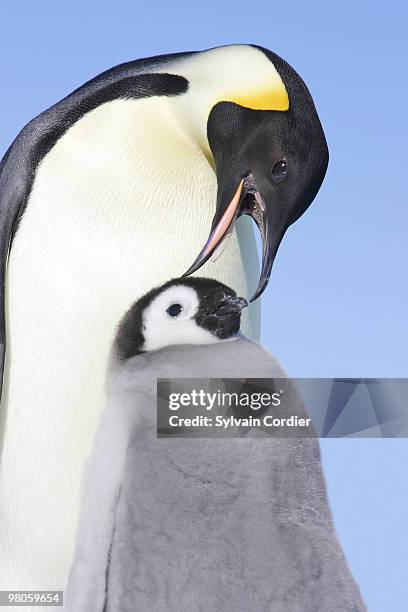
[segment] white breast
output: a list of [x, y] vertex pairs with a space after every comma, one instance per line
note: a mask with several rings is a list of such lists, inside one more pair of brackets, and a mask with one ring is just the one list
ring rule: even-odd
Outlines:
[[[61, 589], [72, 555], [82, 469], [104, 401], [103, 385], [106, 360], [116, 325], [131, 303], [148, 289], [182, 273], [190, 266], [207, 238], [215, 206], [216, 178], [208, 161], [181, 128], [171, 99], [153, 98], [138, 101], [120, 100], [104, 104], [81, 119], [61, 138], [40, 165], [28, 205], [11, 250], [7, 279], [7, 323], [8, 345], [2, 414], [6, 415], [0, 502], [1, 556], [1, 589]], [[213, 277], [233, 287], [239, 294], [248, 296], [258, 277], [256, 249], [250, 225], [240, 224], [240, 246], [235, 234], [222, 258], [199, 272]], [[243, 327], [247, 335], [257, 336], [259, 329], [258, 306], [253, 306]]]

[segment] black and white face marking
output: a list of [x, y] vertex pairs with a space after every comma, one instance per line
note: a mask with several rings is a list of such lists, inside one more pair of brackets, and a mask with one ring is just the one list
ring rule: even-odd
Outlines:
[[[216, 210], [208, 240], [185, 275], [194, 273], [206, 262], [231, 230], [237, 217], [243, 214], [251, 216], [260, 231], [263, 247], [261, 275], [251, 301], [257, 299], [267, 287], [276, 254], [285, 232], [307, 209], [317, 194], [326, 172], [329, 154], [324, 133], [311, 96], [301, 78], [285, 61], [266, 49], [260, 50], [268, 58], [281, 78], [281, 90], [269, 94], [269, 108], [261, 90], [247, 105], [238, 101], [221, 100], [211, 108], [207, 124], [208, 142], [215, 160], [218, 188]], [[287, 106], [282, 105], [282, 96], [287, 98]]]
[[183, 278], [173, 280], [158, 288], [152, 290], [133, 305], [120, 324], [115, 343], [118, 356], [123, 359], [127, 359], [139, 353], [157, 350], [171, 345], [190, 344], [210, 344], [236, 338], [240, 328], [241, 310], [248, 305], [244, 298], [237, 297], [234, 291], [216, 280], [201, 278]]

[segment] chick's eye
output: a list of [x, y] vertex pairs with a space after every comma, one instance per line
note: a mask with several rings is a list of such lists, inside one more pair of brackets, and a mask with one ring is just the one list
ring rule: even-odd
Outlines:
[[274, 182], [277, 183], [281, 182], [286, 176], [287, 174], [287, 164], [286, 160], [280, 160], [273, 166], [272, 171], [272, 177]]
[[182, 311], [183, 309], [182, 305], [178, 303], [173, 303], [175, 304], [171, 304], [166, 310], [169, 316], [173, 317], [177, 317]]

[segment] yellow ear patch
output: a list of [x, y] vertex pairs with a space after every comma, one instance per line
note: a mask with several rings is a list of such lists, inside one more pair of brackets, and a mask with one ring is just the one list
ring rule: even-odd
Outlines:
[[219, 101], [232, 102], [244, 107], [255, 110], [266, 110], [287, 111], [289, 108], [289, 99], [284, 83], [274, 84], [273, 88], [267, 88], [252, 92], [243, 92], [236, 95], [228, 95]]

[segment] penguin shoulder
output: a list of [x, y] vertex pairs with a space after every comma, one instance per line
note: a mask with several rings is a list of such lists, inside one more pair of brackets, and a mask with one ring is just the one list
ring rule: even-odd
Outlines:
[[139, 382], [145, 390], [149, 380], [152, 385], [158, 378], [219, 377], [271, 378], [280, 377], [287, 377], [286, 373], [277, 359], [260, 345], [244, 336], [240, 335], [231, 340], [207, 345], [174, 345], [165, 347], [159, 350], [136, 355], [127, 360], [120, 360], [114, 353], [111, 357], [109, 371], [111, 377], [120, 378], [122, 384], [133, 386]]

